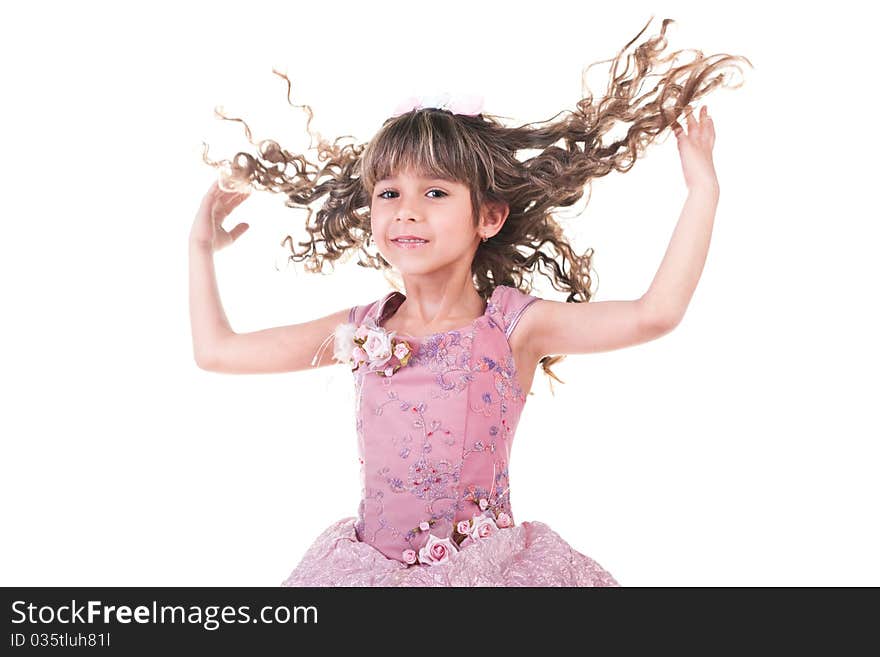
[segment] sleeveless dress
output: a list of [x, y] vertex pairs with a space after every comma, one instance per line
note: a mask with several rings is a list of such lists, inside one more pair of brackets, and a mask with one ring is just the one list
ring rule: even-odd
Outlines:
[[493, 290], [484, 314], [466, 327], [419, 337], [383, 330], [383, 324], [406, 298], [395, 290], [374, 303], [351, 308], [348, 327], [366, 326], [404, 342], [410, 355], [395, 371], [370, 370], [362, 364], [354, 373], [357, 434], [362, 487], [357, 516], [336, 521], [320, 534], [281, 586], [619, 586], [618, 582], [594, 560], [574, 549], [548, 526], [540, 521], [514, 522], [508, 473], [513, 439], [526, 397], [519, 385], [509, 339], [523, 313], [539, 298], [501, 284]]

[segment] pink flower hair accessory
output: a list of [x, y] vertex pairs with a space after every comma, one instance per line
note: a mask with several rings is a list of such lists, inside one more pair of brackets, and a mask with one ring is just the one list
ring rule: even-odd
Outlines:
[[428, 108], [443, 109], [455, 114], [471, 116], [476, 116], [482, 113], [484, 101], [483, 96], [472, 94], [452, 94], [447, 91], [436, 95], [410, 96], [401, 101], [394, 110], [391, 116], [396, 117], [411, 111]]

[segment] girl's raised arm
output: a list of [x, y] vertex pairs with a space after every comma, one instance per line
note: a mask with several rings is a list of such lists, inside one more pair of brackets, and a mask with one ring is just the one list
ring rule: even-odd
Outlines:
[[238, 334], [231, 331], [221, 336], [208, 353], [202, 355], [197, 362], [202, 369], [215, 372], [242, 374], [290, 372], [338, 364], [333, 358], [333, 344], [321, 351], [320, 359], [313, 365], [312, 361], [324, 342], [339, 324], [348, 321], [349, 308], [318, 319], [302, 323], [265, 329], [253, 332]]
[[190, 310], [194, 356], [199, 368], [211, 371], [230, 373], [268, 373], [294, 371], [334, 364], [332, 347], [322, 350], [320, 359], [313, 365], [312, 360], [324, 341], [337, 325], [348, 321], [349, 308], [312, 321], [242, 334], [235, 333], [231, 328], [222, 307], [217, 285], [213, 259], [214, 252], [232, 243], [247, 230], [247, 224], [240, 223], [227, 233], [221, 226], [222, 220], [249, 195], [223, 191], [215, 182], [203, 199], [190, 233]]
[[698, 283], [707, 257], [720, 191], [712, 157], [715, 135], [713, 121], [703, 105], [700, 121], [695, 118], [691, 108], [687, 108], [687, 133], [676, 121], [673, 126], [677, 139], [688, 195], [664, 258], [648, 291], [637, 300], [593, 302], [577, 304], [540, 300], [531, 313], [526, 313], [520, 324], [521, 337], [539, 357], [552, 354], [579, 354], [617, 349], [653, 340], [673, 330], [681, 321]]

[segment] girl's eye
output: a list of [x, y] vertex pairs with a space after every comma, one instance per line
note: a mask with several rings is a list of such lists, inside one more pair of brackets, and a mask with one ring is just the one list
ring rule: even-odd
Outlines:
[[[447, 195], [444, 191], [437, 189], [432, 189], [427, 193], [436, 192], [442, 196], [438, 197], [432, 197], [435, 198], [440, 198]], [[383, 195], [385, 194], [390, 193], [397, 193], [390, 190], [386, 190], [378, 194], [378, 198], [388, 198]]]

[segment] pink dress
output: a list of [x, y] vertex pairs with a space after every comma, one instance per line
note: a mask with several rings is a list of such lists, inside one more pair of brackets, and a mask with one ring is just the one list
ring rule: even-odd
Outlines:
[[[356, 393], [356, 421], [362, 488], [357, 517], [342, 518], [320, 534], [281, 586], [620, 586], [595, 560], [575, 550], [550, 527], [539, 521], [514, 522], [508, 473], [513, 439], [526, 398], [518, 384], [509, 339], [523, 313], [538, 298], [502, 284], [494, 289], [483, 315], [465, 327], [421, 337], [392, 334], [411, 348], [410, 359], [388, 376], [362, 366], [353, 373]], [[354, 306], [349, 315], [350, 324], [380, 328], [406, 297], [396, 291], [367, 306]]]

